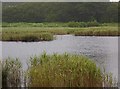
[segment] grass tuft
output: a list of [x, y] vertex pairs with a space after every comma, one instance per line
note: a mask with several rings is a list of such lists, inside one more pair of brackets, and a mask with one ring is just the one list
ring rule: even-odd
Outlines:
[[21, 85], [21, 78], [22, 68], [21, 61], [20, 63], [18, 59], [15, 60], [10, 58], [2, 62], [2, 87], [20, 87]]
[[59, 54], [48, 55], [45, 53], [41, 55], [43, 56], [31, 58], [31, 61], [29, 65], [28, 74], [29, 81], [28, 86], [31, 87], [102, 87], [102, 74], [100, 70], [100, 68], [98, 68], [94, 62], [85, 57], [77, 55], [64, 54], [58, 55]]

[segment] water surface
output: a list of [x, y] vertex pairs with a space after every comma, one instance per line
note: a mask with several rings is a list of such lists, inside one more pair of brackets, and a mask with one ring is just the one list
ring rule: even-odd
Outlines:
[[9, 57], [16, 58], [22, 59], [21, 60], [24, 66], [25, 69], [26, 67], [26, 62], [28, 58], [29, 60], [30, 56], [32, 56], [36, 55], [37, 56], [41, 55], [44, 51], [48, 54], [58, 53], [61, 54], [66, 52], [68, 53], [84, 55], [91, 58], [93, 60], [101, 67], [105, 67], [106, 71], [106, 72], [110, 72], [114, 74], [112, 75], [117, 78], [118, 74], [118, 37], [97, 37], [81, 36], [63, 35], [57, 35], [56, 38], [56, 40], [51, 41], [33, 42], [2, 42], [2, 55], [3, 59], [5, 59]]

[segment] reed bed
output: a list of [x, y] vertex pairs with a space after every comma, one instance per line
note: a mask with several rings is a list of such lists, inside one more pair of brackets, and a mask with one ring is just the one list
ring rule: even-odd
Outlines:
[[1, 33], [2, 33], [2, 38], [0, 40], [5, 41], [49, 41], [54, 40], [53, 34], [54, 35], [59, 35], [74, 34], [76, 36], [118, 36], [120, 35], [120, 31], [119, 31], [117, 26], [102, 26], [100, 27], [85, 27], [87, 28], [83, 27], [82, 28], [78, 27], [80, 28], [70, 27], [53, 27], [55, 28], [51, 27], [4, 27]]
[[[40, 56], [35, 56], [30, 58], [29, 61], [28, 65], [28, 69], [23, 71], [22, 69], [22, 65], [19, 59], [15, 59], [9, 58], [3, 61], [2, 64], [2, 84], [3, 88], [6, 87], [23, 87], [21, 86], [27, 87], [107, 87], [111, 87], [113, 86], [113, 82], [112, 75], [107, 74], [100, 69], [95, 63], [95, 62], [88, 58], [80, 55], [67, 54], [67, 53], [62, 54], [58, 54], [48, 55], [45, 53], [44, 53]], [[103, 85], [104, 83], [104, 86]]]
[[35, 57], [31, 58], [31, 60], [29, 64], [29, 67], [27, 72], [28, 78], [28, 86], [31, 87], [102, 87], [103, 79], [103, 75], [99, 67], [96, 66], [95, 62], [94, 62], [87, 58], [79, 55], [63, 54], [59, 55], [59, 54], [48, 55], [45, 53], [39, 57]]
[[41, 41], [49, 41], [53, 40], [54, 37], [53, 36], [51, 33], [33, 33], [35, 34], [31, 33], [22, 33], [24, 34], [20, 33], [14, 33], [16, 34], [12, 33], [14, 34], [10, 33], [5, 34], [7, 33], [4, 34], [3, 32], [2, 37], [2, 41], [19, 41], [28, 42]]
[[95, 28], [92, 27], [87, 29], [83, 28], [82, 30], [78, 30], [74, 32], [74, 35], [77, 36], [120, 36], [120, 32], [118, 28], [119, 27], [109, 26], [108, 27], [106, 26], [102, 27], [93, 27]]
[[21, 79], [22, 67], [21, 63], [18, 59], [14, 60], [15, 59], [8, 58], [8, 59], [2, 62], [2, 85], [3, 89], [5, 87], [20, 87], [21, 85]]
[[119, 30], [96, 30], [90, 31], [92, 30], [87, 30], [85, 31], [77, 31], [75, 32], [75, 36], [119, 36], [120, 34], [118, 31]]

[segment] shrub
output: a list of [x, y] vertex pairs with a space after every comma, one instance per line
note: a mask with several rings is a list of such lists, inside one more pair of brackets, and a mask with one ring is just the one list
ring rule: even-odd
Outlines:
[[80, 25], [80, 23], [78, 22], [68, 22], [68, 27], [79, 27]]
[[96, 21], [92, 21], [90, 22], [70, 22], [68, 23], [68, 27], [93, 27], [96, 26], [94, 27], [99, 26], [101, 25]]
[[93, 27], [96, 26], [94, 27], [101, 25], [96, 21], [90, 21], [92, 22], [87, 22], [87, 27]]
[[87, 27], [88, 26], [86, 22], [80, 22], [79, 28], [80, 27]]

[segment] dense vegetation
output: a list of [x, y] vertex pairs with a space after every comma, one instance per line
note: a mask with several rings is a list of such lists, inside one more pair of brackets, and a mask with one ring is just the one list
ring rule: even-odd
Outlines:
[[98, 22], [117, 22], [118, 20], [118, 3], [96, 3], [89, 3], [91, 2], [86, 3], [76, 2], [78, 3], [73, 2], [65, 3], [66, 2], [52, 3], [47, 2], [45, 3], [38, 3], [33, 2], [23, 3], [18, 3], [16, 2], [6, 3], [4, 1], [2, 11], [3, 11], [2, 20], [4, 22], [67, 22], [71, 21], [80, 22], [87, 22], [96, 20]]
[[53, 87], [55, 86], [60, 87], [102, 87], [102, 74], [99, 68], [97, 68], [96, 64], [87, 58], [81, 56], [75, 55], [64, 54], [62, 55], [55, 54], [51, 56], [52, 55], [46, 55], [46, 53], [39, 57], [32, 58], [31, 62], [31, 66], [30, 64], [28, 72], [28, 78], [29, 76], [30, 80], [28, 84], [31, 87], [43, 87], [47, 86], [48, 87]]
[[65, 23], [61, 22], [50, 22], [36, 23], [28, 23], [24, 22], [12, 23], [8, 23], [4, 22], [2, 23], [2, 27], [95, 27], [105, 25], [105, 24], [98, 23], [97, 21], [83, 22], [77, 22], [71, 21], [73, 22], [63, 22]]
[[54, 36], [53, 38], [53, 34], [45, 32], [43, 33], [44, 32], [38, 33], [29, 33], [25, 32], [27, 33], [20, 32], [22, 33], [18, 33], [21, 31], [16, 32], [14, 33], [15, 32], [11, 33], [13, 32], [7, 33], [3, 33], [2, 36], [2, 41], [19, 41], [28, 42], [32, 42], [36, 41], [34, 42], [39, 41], [49, 41], [53, 40]]
[[16, 60], [12, 59], [10, 59], [10, 58], [2, 62], [2, 87], [20, 87], [21, 85], [21, 81], [22, 67], [21, 63], [17, 58]]
[[[119, 36], [120, 34], [120, 32], [118, 30], [117, 24], [100, 24], [100, 25], [96, 27], [95, 25], [95, 28], [93, 23], [90, 27], [85, 27], [83, 26], [87, 23], [82, 24], [84, 25], [80, 27], [76, 27], [75, 23], [77, 23], [78, 26], [78, 22], [68, 22], [70, 23], [3, 23], [2, 38], [0, 40], [5, 41], [24, 41], [28, 42], [35, 41], [49, 41], [54, 40], [54, 35], [62, 35], [71, 34], [77, 36]], [[66, 25], [69, 25], [73, 27], [69, 27]], [[81, 21], [80, 24], [82, 23]], [[42, 24], [42, 26], [40, 25]], [[91, 27], [92, 26], [94, 27]]]
[[118, 3], [81, 3], [79, 2], [75, 3], [71, 2], [67, 3], [63, 2], [55, 3], [48, 3], [50, 2], [44, 3], [34, 3], [36, 2], [28, 3], [21, 3], [14, 2], [10, 3], [3, 3], [3, 6], [2, 11], [3, 9], [2, 17], [3, 25], [2, 23], [3, 30], [2, 39], [0, 40], [7, 41], [48, 41], [53, 40], [53, 35], [73, 34], [76, 36], [118, 36], [119, 34], [118, 30], [117, 29], [117, 25], [109, 24], [103, 24], [106, 23], [117, 23], [118, 21]]
[[96, 66], [95, 62], [85, 57], [78, 55], [66, 54], [68, 53], [60, 54], [47, 55], [46, 53], [43, 53], [41, 56], [37, 57], [31, 57], [28, 64], [28, 69], [24, 71], [20, 68], [22, 68], [21, 62], [17, 59], [12, 59], [10, 58], [3, 61], [2, 66], [3, 67], [2, 72], [2, 83], [3, 87], [18, 87], [22, 86], [35, 87], [103, 87], [103, 83], [106, 83], [108, 87], [113, 86], [113, 83], [112, 76], [108, 74], [103, 73], [100, 69], [100, 68]]

